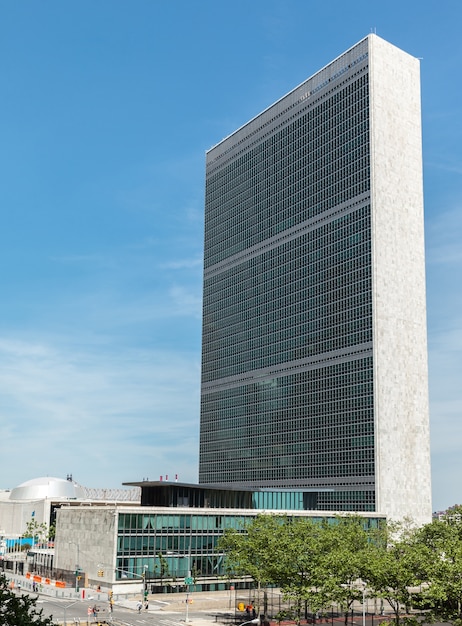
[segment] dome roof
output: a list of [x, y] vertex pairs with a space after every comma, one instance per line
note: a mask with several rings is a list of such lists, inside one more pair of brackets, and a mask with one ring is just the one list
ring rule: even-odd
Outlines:
[[53, 477], [42, 477], [30, 480], [23, 483], [11, 490], [9, 500], [35, 500], [48, 498], [65, 499], [69, 499], [84, 498], [84, 490], [78, 485], [72, 481]]

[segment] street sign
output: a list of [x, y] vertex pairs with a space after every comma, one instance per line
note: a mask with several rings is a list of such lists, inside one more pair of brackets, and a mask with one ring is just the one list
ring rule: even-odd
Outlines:
[[194, 583], [192, 582], [194, 582], [192, 577], [185, 577], [184, 580], [184, 584], [186, 585], [190, 585]]

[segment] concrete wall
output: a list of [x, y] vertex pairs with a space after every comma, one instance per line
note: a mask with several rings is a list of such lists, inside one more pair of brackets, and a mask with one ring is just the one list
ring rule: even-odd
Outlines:
[[49, 522], [51, 501], [47, 500], [22, 501], [0, 500], [0, 530], [8, 537], [19, 537], [26, 531], [27, 523], [34, 520], [39, 524], [44, 522], [48, 525]]
[[[57, 529], [55, 541], [55, 569], [73, 572], [78, 564], [86, 575], [88, 581], [101, 585], [111, 584], [114, 578], [115, 556], [117, 529], [117, 507], [109, 507], [88, 506], [84, 508], [63, 506], [57, 513]], [[103, 577], [97, 576], [101, 569], [104, 573]]]

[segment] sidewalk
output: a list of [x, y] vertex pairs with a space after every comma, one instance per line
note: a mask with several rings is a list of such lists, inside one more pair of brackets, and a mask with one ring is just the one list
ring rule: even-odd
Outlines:
[[[153, 594], [149, 596], [147, 613], [154, 612], [163, 612], [173, 614], [182, 614], [186, 617], [186, 613], [203, 613], [205, 618], [209, 623], [216, 621], [217, 616], [222, 616], [234, 614], [234, 602], [230, 602], [229, 592], [215, 592], [184, 592], [164, 594]], [[137, 610], [138, 603], [141, 599], [141, 595], [132, 599], [116, 599], [114, 604], [135, 610]], [[142, 614], [146, 612], [143, 604]]]

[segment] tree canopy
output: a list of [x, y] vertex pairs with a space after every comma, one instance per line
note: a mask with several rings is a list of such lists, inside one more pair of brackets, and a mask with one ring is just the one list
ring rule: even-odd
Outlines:
[[291, 616], [299, 623], [304, 609], [308, 604], [312, 612], [318, 612], [335, 602], [343, 608], [346, 614], [354, 601], [362, 598], [363, 587], [357, 583], [363, 575], [370, 550], [370, 539], [364, 527], [364, 520], [354, 516], [338, 517], [332, 525], [325, 520], [277, 515], [259, 515], [245, 528], [245, 532], [233, 529], [227, 530], [219, 543], [226, 555], [226, 564], [229, 575], [247, 574], [255, 580], [259, 588], [264, 584], [278, 586], [293, 608]]
[[[346, 624], [348, 614], [354, 603], [362, 603], [366, 597], [385, 600], [394, 614], [395, 622], [399, 623], [402, 613], [425, 602], [428, 620], [447, 619], [460, 620], [462, 605], [462, 510], [449, 518], [435, 521], [421, 528], [414, 527], [408, 520], [370, 528], [366, 519], [355, 515], [338, 516], [334, 519], [316, 519], [280, 515], [260, 514], [243, 529], [228, 529], [218, 544], [224, 552], [228, 576], [247, 575], [253, 578], [258, 590], [267, 585], [278, 587], [292, 608], [290, 616], [299, 623], [306, 605], [314, 613], [335, 605], [343, 611]], [[256, 600], [260, 611], [260, 592]]]
[[45, 522], [39, 523], [34, 519], [32, 519], [27, 522], [25, 531], [23, 535], [24, 538], [32, 538], [34, 543], [42, 543], [48, 540], [54, 539], [55, 533], [55, 525], [48, 526]]
[[425, 606], [429, 608], [433, 617], [440, 620], [450, 621], [462, 625], [462, 507], [456, 507], [453, 511], [439, 520], [435, 520], [430, 524], [425, 525], [416, 532], [416, 542], [427, 551], [428, 558], [425, 564], [425, 583], [421, 596]]

